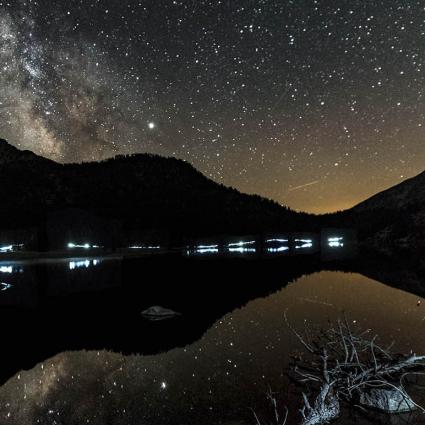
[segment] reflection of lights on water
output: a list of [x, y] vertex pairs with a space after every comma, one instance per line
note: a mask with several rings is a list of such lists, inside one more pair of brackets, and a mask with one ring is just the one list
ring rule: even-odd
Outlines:
[[[289, 243], [289, 239], [279, 238], [271, 238], [266, 240], [266, 243], [270, 244], [274, 244], [274, 247], [273, 245], [266, 248], [267, 253], [279, 253], [287, 251], [290, 249], [287, 245]], [[277, 245], [276, 247], [276, 244], [286, 244], [284, 245]]]
[[289, 247], [285, 246], [280, 246], [282, 247], [273, 248], [269, 248], [266, 250], [270, 253], [277, 253], [287, 251], [289, 250]]
[[256, 241], [238, 241], [240, 242], [233, 243], [229, 243], [227, 246], [228, 248], [237, 247], [241, 247], [249, 245], [252, 245], [256, 243]]
[[195, 253], [199, 254], [212, 253], [217, 253], [219, 252], [218, 248], [200, 248], [202, 249], [197, 249], [196, 248]]
[[343, 243], [337, 242], [329, 242], [329, 247], [343, 247], [344, 245]]
[[69, 264], [70, 271], [71, 270], [73, 270], [77, 268], [81, 268], [84, 267], [88, 268], [90, 266], [91, 262], [89, 260], [85, 260], [83, 261], [71, 261]]
[[210, 245], [200, 245], [196, 246], [195, 251], [196, 254], [200, 254], [217, 253], [219, 252], [218, 245], [219, 244], [214, 244]]
[[12, 285], [7, 283], [1, 282], [0, 285], [0, 289], [1, 291], [5, 291], [11, 288], [12, 286]]
[[295, 248], [297, 249], [312, 248], [313, 246], [313, 240], [311, 239], [295, 239], [295, 242], [301, 243], [301, 245], [296, 245]]
[[305, 243], [301, 245], [298, 245], [294, 248], [298, 249], [309, 248], [313, 247], [313, 244], [311, 243]]
[[12, 273], [13, 271], [13, 266], [0, 266], [0, 272], [3, 273]]
[[328, 238], [328, 246], [331, 247], [343, 247], [344, 245], [343, 241], [343, 237], [332, 237]]
[[239, 247], [237, 248], [230, 248], [227, 250], [231, 253], [255, 253], [256, 251], [256, 249], [254, 248], [247, 248]]
[[10, 274], [15, 273], [22, 273], [24, 272], [24, 268], [22, 266], [18, 266], [8, 265], [6, 266], [0, 266], [0, 273], [6, 273]]
[[75, 261], [70, 261], [69, 264], [69, 268], [70, 270], [74, 270], [80, 268], [88, 268], [91, 266], [97, 266], [100, 262], [100, 260], [96, 259], [92, 260], [86, 259], [85, 260]]

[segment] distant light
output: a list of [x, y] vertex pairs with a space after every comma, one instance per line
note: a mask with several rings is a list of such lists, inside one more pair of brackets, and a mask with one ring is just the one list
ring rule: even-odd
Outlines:
[[76, 248], [82, 248], [86, 249], [95, 248], [100, 248], [100, 246], [96, 245], [91, 246], [89, 243], [86, 243], [81, 245], [73, 243], [68, 243], [67, 247], [71, 249]]
[[198, 254], [214, 253], [218, 253], [219, 252], [218, 248], [203, 248], [199, 249], [199, 248], [194, 251]]
[[165, 390], [167, 388], [167, 384], [164, 380], [162, 383], [161, 381], [161, 389]]
[[7, 245], [9, 246], [0, 247], [0, 252], [12, 252], [13, 250], [13, 245]]
[[129, 249], [135, 249], [139, 250], [144, 249], [151, 249], [151, 250], [155, 249], [156, 250], [161, 248], [161, 246], [154, 246], [148, 245], [150, 246], [140, 245], [133, 245], [135, 246], [130, 246]]
[[270, 239], [266, 240], [267, 243], [276, 242], [282, 243], [289, 242], [288, 239], [280, 239], [274, 238], [276, 239]]
[[231, 243], [230, 243], [227, 245], [229, 248], [234, 247], [240, 247], [248, 245], [251, 245], [256, 243], [256, 241], [239, 241], [241, 242]]
[[328, 246], [332, 248], [336, 248], [343, 247], [344, 245], [344, 243], [342, 242], [344, 238], [342, 237], [331, 237], [329, 238], [328, 239]]
[[313, 240], [311, 239], [295, 239], [295, 242], [301, 243], [301, 245], [297, 245], [296, 244], [295, 249], [299, 249], [312, 248], [313, 246]]
[[154, 122], [149, 122], [148, 124], [148, 128], [151, 130], [155, 129], [156, 125]]
[[3, 273], [12, 273], [13, 271], [13, 267], [11, 266], [0, 266], [0, 272]]

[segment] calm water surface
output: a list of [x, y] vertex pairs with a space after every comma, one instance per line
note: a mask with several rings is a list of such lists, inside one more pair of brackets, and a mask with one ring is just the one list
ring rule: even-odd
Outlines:
[[[290, 354], [301, 348], [285, 324], [284, 311], [295, 326], [302, 327], [305, 322], [326, 327], [328, 323], [346, 315], [356, 328], [369, 329], [387, 344], [394, 340], [399, 351], [425, 352], [425, 300], [421, 297], [390, 286], [357, 273], [309, 270], [302, 264], [297, 268], [285, 263], [272, 266], [277, 270], [268, 276], [262, 269], [244, 274], [238, 265], [227, 274], [214, 265], [215, 272], [201, 274], [207, 263], [197, 263], [194, 275], [185, 274], [185, 281], [173, 275], [183, 272], [176, 264], [153, 281], [144, 274], [138, 263], [128, 266], [115, 261], [82, 258], [63, 261], [46, 266], [24, 264], [0, 265], [0, 281], [11, 286], [0, 292], [4, 326], [18, 338], [28, 338], [31, 342], [14, 349], [12, 340], [5, 340], [4, 377], [0, 392], [0, 424], [34, 424], [253, 424], [252, 408], [265, 420], [269, 414], [265, 394], [269, 386], [291, 410], [290, 423], [298, 423], [299, 389], [289, 383], [286, 375]], [[425, 423], [421, 415], [390, 417], [383, 415], [366, 415], [359, 411], [347, 412], [338, 423]], [[140, 316], [141, 309], [154, 303], [181, 310], [183, 316], [166, 322], [150, 323]], [[91, 302], [100, 304], [86, 308], [79, 291], [88, 286], [91, 292]], [[34, 317], [35, 325], [26, 324], [33, 336], [26, 335], [25, 324], [15, 319], [20, 315], [28, 319]], [[236, 293], [245, 289], [250, 299], [235, 297], [229, 287], [234, 285]], [[217, 306], [228, 292], [230, 300], [226, 305], [228, 312], [224, 312]], [[72, 351], [61, 350], [69, 344]], [[59, 305], [62, 313], [51, 306]], [[22, 365], [30, 369], [23, 372]]]

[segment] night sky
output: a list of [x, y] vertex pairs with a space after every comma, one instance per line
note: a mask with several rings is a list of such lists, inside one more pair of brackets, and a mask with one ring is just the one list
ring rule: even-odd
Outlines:
[[48, 0], [32, 1], [0, 1], [0, 135], [13, 144], [61, 162], [97, 160], [119, 154], [149, 152], [185, 159], [214, 180], [250, 193], [259, 193], [296, 209], [321, 212], [345, 208], [424, 169], [425, 101], [425, 5], [424, 1], [376, 0], [184, 0]]
[[[304, 351], [284, 322], [283, 311], [287, 311], [289, 318], [299, 330], [307, 323], [319, 324], [327, 330], [330, 320], [334, 321], [346, 313], [353, 322], [353, 329], [368, 329], [379, 334], [378, 342], [388, 344], [395, 339], [397, 349], [422, 352], [425, 343], [425, 333], [419, 323], [423, 323], [424, 311], [417, 307], [417, 296], [387, 286], [357, 274], [324, 272], [305, 277], [266, 298], [259, 298], [221, 318], [196, 341], [186, 346], [153, 356], [127, 355], [103, 351], [82, 351], [64, 352], [26, 371], [19, 372], [0, 388], [0, 418], [2, 425], [206, 425], [250, 425], [255, 423], [251, 409], [256, 410], [260, 417], [265, 418], [266, 394], [271, 387], [281, 403], [287, 404], [294, 419], [287, 424], [300, 424], [297, 405], [301, 399], [300, 388], [289, 387], [286, 370], [292, 351]], [[389, 425], [392, 418], [384, 416], [379, 419], [370, 411], [359, 416], [360, 409], [349, 410], [351, 421], [337, 421], [338, 424]], [[152, 342], [140, 331], [138, 321], [134, 318], [130, 340], [139, 337], [144, 338], [147, 347]], [[184, 342], [184, 333], [197, 326], [195, 319], [178, 328]], [[419, 413], [409, 415], [410, 425], [424, 424], [423, 415]], [[160, 338], [164, 329], [159, 327]]]

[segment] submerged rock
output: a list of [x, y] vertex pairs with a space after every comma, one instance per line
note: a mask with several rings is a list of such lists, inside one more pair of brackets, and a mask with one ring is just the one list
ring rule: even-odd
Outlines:
[[154, 321], [159, 320], [163, 320], [170, 319], [177, 316], [179, 316], [182, 314], [166, 308], [159, 306], [152, 306], [141, 313], [143, 317], [147, 318], [146, 319]]
[[386, 389], [381, 388], [379, 389], [372, 389], [361, 393], [360, 398], [360, 404], [367, 407], [380, 410], [387, 413], [400, 413], [413, 411], [416, 407], [414, 402], [406, 392], [401, 389], [394, 389], [396, 388]]

